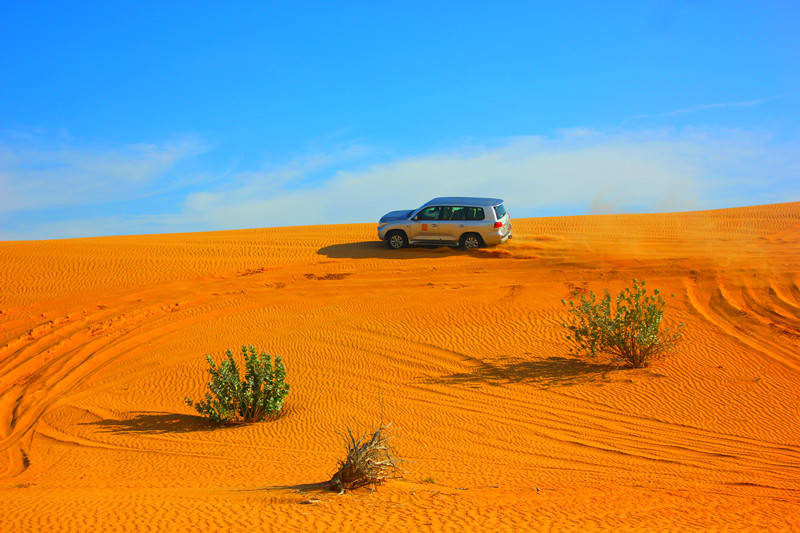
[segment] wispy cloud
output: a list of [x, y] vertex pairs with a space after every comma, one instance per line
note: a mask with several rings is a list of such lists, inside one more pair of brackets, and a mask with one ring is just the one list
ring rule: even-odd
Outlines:
[[605, 132], [582, 128], [557, 131], [554, 135], [506, 138], [486, 145], [469, 145], [436, 152], [374, 161], [374, 152], [360, 143], [334, 151], [309, 153], [281, 165], [219, 177], [214, 187], [196, 187], [173, 212], [157, 212], [143, 203], [139, 211], [126, 216], [96, 218], [77, 217], [28, 226], [0, 238], [34, 238], [96, 235], [98, 226], [106, 234], [194, 231], [255, 227], [376, 221], [385, 211], [414, 207], [434, 196], [453, 195], [497, 196], [505, 199], [512, 213], [529, 215], [559, 209], [575, 214], [596, 212], [668, 211], [797, 200], [800, 193], [800, 142], [777, 143], [768, 136], [749, 132], [687, 129]]
[[732, 102], [714, 103], [694, 106], [686, 108], [670, 111], [652, 114], [642, 114], [633, 116], [635, 119], [656, 118], [669, 117], [687, 114], [714, 109], [745, 107], [753, 107], [769, 101], [769, 98], [760, 98], [751, 100]]
[[122, 199], [130, 199], [148, 194], [152, 184], [160, 180], [181, 161], [203, 151], [206, 147], [197, 139], [182, 139], [158, 143], [138, 143], [106, 148], [82, 146], [62, 133], [54, 139], [37, 135], [7, 135], [0, 142], [0, 213], [81, 205], [89, 205]]

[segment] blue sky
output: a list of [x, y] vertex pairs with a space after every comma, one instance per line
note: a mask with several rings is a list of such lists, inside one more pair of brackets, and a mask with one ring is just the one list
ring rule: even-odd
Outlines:
[[564, 4], [524, 2], [444, 3], [290, 2], [282, 3], [46, 3], [0, 2], [0, 239], [30, 239], [372, 221], [388, 210], [414, 207], [437, 195], [503, 196], [513, 216], [696, 209], [800, 200], [800, 7], [790, 2], [732, 3], [633, 2]]

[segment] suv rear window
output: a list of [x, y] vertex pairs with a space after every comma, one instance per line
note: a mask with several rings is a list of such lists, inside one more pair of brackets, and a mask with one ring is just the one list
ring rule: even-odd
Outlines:
[[501, 204], [493, 207], [496, 214], [497, 219], [499, 220], [504, 216], [506, 215], [506, 211], [503, 204]]

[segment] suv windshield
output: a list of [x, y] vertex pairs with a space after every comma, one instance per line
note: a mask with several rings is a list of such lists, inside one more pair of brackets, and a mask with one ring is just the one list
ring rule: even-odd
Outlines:
[[502, 219], [502, 217], [506, 215], [506, 211], [503, 204], [499, 204], [501, 205], [494, 206], [494, 209], [498, 220]]

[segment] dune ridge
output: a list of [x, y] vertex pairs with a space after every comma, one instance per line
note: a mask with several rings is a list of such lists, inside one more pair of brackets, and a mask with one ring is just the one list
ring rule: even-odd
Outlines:
[[[453, 530], [589, 529], [682, 530], [732, 529], [799, 530], [800, 519], [800, 202], [687, 213], [513, 219], [515, 237], [504, 246], [469, 253], [448, 249], [385, 250], [375, 239], [374, 224], [273, 228], [220, 232], [0, 243], [0, 531], [31, 531], [251, 529], [254, 520], [284, 530], [414, 529]], [[679, 353], [642, 370], [617, 369], [605, 361], [572, 358], [564, 341], [562, 299], [575, 290], [617, 291], [636, 277], [669, 294], [667, 320], [688, 324]], [[248, 342], [284, 358], [292, 388], [284, 416], [273, 422], [214, 430], [182, 401], [203, 394], [206, 352], [217, 355]], [[405, 474], [371, 494], [366, 489], [339, 496], [322, 489], [342, 454], [345, 425], [366, 428], [383, 416], [392, 421]]]

